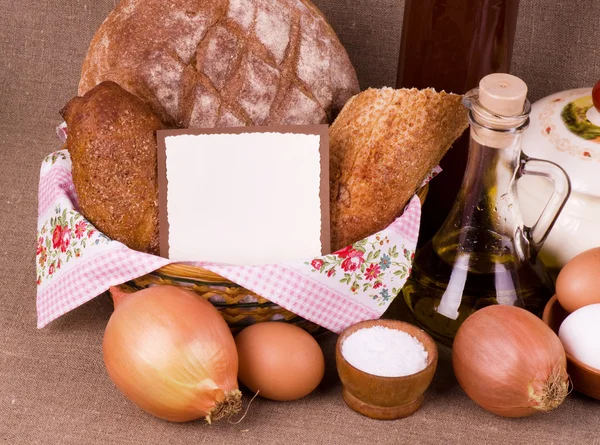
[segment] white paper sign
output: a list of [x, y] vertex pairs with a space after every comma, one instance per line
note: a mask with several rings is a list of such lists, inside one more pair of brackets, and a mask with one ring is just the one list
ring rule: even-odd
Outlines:
[[245, 132], [237, 134], [181, 134], [164, 136], [166, 187], [166, 208], [168, 220], [168, 258], [178, 261], [209, 261], [243, 265], [278, 263], [317, 256], [323, 254], [321, 196], [328, 198], [328, 191], [323, 195], [321, 172], [321, 134]]

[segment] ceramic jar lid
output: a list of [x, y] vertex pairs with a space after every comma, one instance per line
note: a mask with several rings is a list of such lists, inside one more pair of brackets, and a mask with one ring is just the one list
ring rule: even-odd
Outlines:
[[531, 124], [524, 134], [523, 145], [523, 152], [528, 156], [551, 161], [561, 166], [567, 173], [571, 181], [572, 191], [600, 197], [600, 115], [593, 106], [592, 99], [592, 87], [565, 91], [548, 96], [534, 103], [530, 114]]

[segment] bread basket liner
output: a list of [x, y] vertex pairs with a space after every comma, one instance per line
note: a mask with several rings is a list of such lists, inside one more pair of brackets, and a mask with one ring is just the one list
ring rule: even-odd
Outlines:
[[[402, 215], [384, 230], [331, 254], [290, 263], [254, 266], [242, 266], [205, 262], [186, 263], [209, 270], [320, 326], [337, 333], [359, 321], [379, 318], [389, 306], [409, 276], [419, 231], [421, 203], [416, 194], [408, 203]], [[101, 233], [78, 212], [77, 198], [71, 174], [71, 162], [67, 150], [60, 150], [47, 156], [41, 166], [39, 190], [36, 261], [37, 275], [37, 326], [41, 329], [52, 321], [103, 293], [111, 286], [122, 284], [147, 274], [173, 262], [167, 259], [133, 250]], [[440, 171], [438, 166], [425, 181], [423, 185]], [[59, 136], [64, 136], [64, 127], [58, 127]]]

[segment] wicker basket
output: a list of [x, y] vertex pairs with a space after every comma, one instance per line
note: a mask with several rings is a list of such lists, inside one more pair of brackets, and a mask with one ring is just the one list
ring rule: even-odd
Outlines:
[[[179, 263], [173, 263], [122, 285], [125, 290], [139, 290], [153, 285], [166, 284], [189, 288], [212, 303], [221, 313], [233, 332], [235, 333], [251, 324], [268, 321], [281, 321], [295, 324], [314, 335], [323, 331], [321, 327], [298, 316], [276, 304], [240, 286], [217, 274], [203, 268]], [[427, 184], [417, 194], [422, 202], [424, 202], [428, 188]]]
[[251, 324], [267, 321], [282, 321], [295, 324], [299, 326], [313, 334], [317, 334], [321, 330], [318, 325], [311, 323], [262, 297], [208, 270], [198, 267], [184, 264], [174, 263], [131, 281], [121, 286], [131, 290], [139, 290], [153, 285], [166, 284], [184, 287], [192, 290], [202, 297], [208, 300], [219, 310], [234, 334]]

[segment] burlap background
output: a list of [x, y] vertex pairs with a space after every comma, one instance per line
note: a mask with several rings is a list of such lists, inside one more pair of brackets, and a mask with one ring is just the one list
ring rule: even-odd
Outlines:
[[[238, 425], [223, 423], [209, 427], [200, 422], [178, 425], [154, 419], [127, 402], [113, 386], [104, 371], [101, 353], [102, 333], [112, 309], [107, 299], [98, 299], [40, 331], [35, 329], [34, 243], [38, 170], [43, 155], [60, 147], [53, 130], [60, 118], [57, 112], [75, 92], [81, 62], [94, 31], [114, 5], [114, 0], [30, 0], [14, 1], [0, 0], [0, 251], [0, 442], [10, 444], [119, 444], [301, 443], [312, 444], [474, 443], [483, 444], [534, 443], [600, 444], [600, 403], [575, 394], [556, 412], [523, 420], [505, 420], [484, 412], [469, 401], [451, 374], [448, 351], [443, 351], [440, 367], [423, 409], [407, 420], [392, 422], [373, 422], [348, 410], [342, 400], [334, 369], [330, 366], [328, 377], [320, 389], [305, 399], [287, 404], [256, 400], [245, 421]], [[600, 3], [596, 0], [522, 0], [513, 68], [529, 84], [532, 99], [566, 88], [592, 85], [600, 76], [597, 24], [600, 17]], [[403, 2], [399, 0], [317, 0], [317, 4], [323, 9], [344, 42], [358, 71], [362, 86], [394, 85]], [[333, 338], [322, 340], [331, 366]]]

